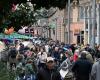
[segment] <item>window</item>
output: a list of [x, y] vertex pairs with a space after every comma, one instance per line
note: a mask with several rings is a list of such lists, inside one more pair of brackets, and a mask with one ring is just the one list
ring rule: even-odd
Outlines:
[[84, 8], [83, 7], [79, 7], [79, 20], [84, 19]]

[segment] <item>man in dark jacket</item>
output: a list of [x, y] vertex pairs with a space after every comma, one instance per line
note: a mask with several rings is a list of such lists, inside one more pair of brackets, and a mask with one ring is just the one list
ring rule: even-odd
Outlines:
[[71, 48], [73, 55], [75, 51], [75, 48], [76, 50], [75, 44], [73, 44], [69, 47]]
[[55, 47], [54, 51], [53, 51], [52, 55], [56, 60], [60, 61], [60, 58], [59, 47]]
[[100, 53], [99, 52], [97, 58], [98, 58], [96, 62], [93, 64], [91, 72], [91, 80], [100, 80]]
[[13, 47], [9, 50], [8, 55], [8, 60], [10, 64], [10, 68], [12, 69], [13, 64], [16, 68], [16, 58], [17, 52], [15, 48], [16, 47]]
[[61, 80], [61, 77], [59, 72], [55, 69], [54, 68], [54, 59], [52, 57], [48, 57], [46, 62], [46, 66], [43, 68], [42, 68], [39, 70], [36, 78], [38, 79], [36, 80]]
[[85, 52], [81, 52], [81, 58], [77, 61], [75, 63], [72, 68], [72, 70], [75, 75], [76, 80], [89, 80], [89, 76], [91, 72], [92, 65], [86, 58], [86, 53]]

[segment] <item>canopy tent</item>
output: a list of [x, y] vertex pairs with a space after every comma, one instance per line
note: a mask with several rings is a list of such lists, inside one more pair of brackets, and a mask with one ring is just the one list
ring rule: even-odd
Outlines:
[[0, 39], [29, 39], [33, 38], [25, 35], [22, 35], [15, 32], [10, 35], [8, 35], [1, 33], [0, 34]]

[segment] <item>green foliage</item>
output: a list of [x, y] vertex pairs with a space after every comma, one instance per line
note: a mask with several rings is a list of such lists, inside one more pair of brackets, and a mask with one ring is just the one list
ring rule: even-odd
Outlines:
[[[37, 12], [38, 13], [34, 16], [33, 14], [35, 13], [32, 11], [30, 11], [30, 7], [28, 5], [24, 5], [24, 8], [22, 5], [19, 4], [24, 3], [25, 3], [28, 1], [26, 0], [0, 0], [0, 31], [4, 26], [1, 25], [5, 25], [5, 21], [9, 21], [13, 23], [11, 24], [14, 25], [14, 28], [15, 26], [17, 31], [22, 25], [30, 25], [35, 22], [37, 22], [35, 21], [42, 17], [48, 18], [48, 16], [44, 16], [47, 14], [42, 15], [44, 14], [41, 15], [41, 13]], [[35, 11], [42, 8], [50, 9], [52, 7], [56, 8], [56, 7], [60, 9], [64, 9], [65, 8], [67, 3], [68, 3], [68, 0], [29, 0], [33, 5]], [[19, 7], [19, 10], [17, 10], [14, 12], [11, 11], [13, 4], [17, 4], [21, 5]], [[49, 17], [53, 15], [51, 13], [51, 15]], [[73, 0], [71, 0], [72, 3]]]
[[3, 62], [0, 61], [0, 80], [14, 80], [15, 76], [15, 74], [14, 73], [9, 71], [7, 68], [7, 64]]
[[22, 26], [25, 26], [33, 24], [35, 22], [36, 22], [34, 14], [34, 11], [30, 9], [32, 8], [27, 4], [22, 4], [20, 5], [19, 5], [17, 10], [14, 12], [10, 12], [9, 17], [8, 15], [8, 20], [11, 21], [12, 25], [16, 28], [14, 29], [17, 30]]

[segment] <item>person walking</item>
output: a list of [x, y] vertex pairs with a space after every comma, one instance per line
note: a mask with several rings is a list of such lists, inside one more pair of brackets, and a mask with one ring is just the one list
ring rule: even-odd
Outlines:
[[16, 60], [17, 52], [15, 47], [13, 45], [8, 52], [8, 60], [10, 67], [11, 70], [16, 67]]
[[98, 53], [98, 57], [97, 55], [98, 59], [97, 62], [94, 63], [92, 67], [91, 76], [91, 80], [100, 80], [100, 53]]
[[72, 68], [72, 72], [73, 72], [75, 76], [75, 80], [89, 80], [89, 76], [91, 72], [92, 64], [91, 62], [86, 59], [86, 53], [85, 52], [81, 52], [81, 58], [75, 62]]
[[59, 47], [55, 47], [53, 52], [52, 53], [52, 57], [54, 57], [59, 63], [60, 59]]
[[79, 50], [77, 50], [79, 49], [75, 50], [75, 52], [73, 56], [73, 61], [76, 62], [78, 60], [79, 56]]
[[100, 44], [98, 47], [97, 45], [95, 57], [98, 58], [98, 54], [100, 54]]
[[72, 80], [73, 79], [73, 75], [71, 70], [72, 64], [70, 60], [70, 57], [73, 55], [70, 54], [70, 50], [67, 50], [65, 54], [66, 56], [66, 60], [64, 60], [58, 69], [62, 77], [62, 79], [67, 80]]
[[60, 74], [57, 70], [56, 68], [55, 70], [55, 65], [54, 58], [50, 57], [47, 57], [46, 62], [46, 64], [44, 68], [42, 67], [40, 68], [37, 74], [36, 79], [37, 80], [61, 80], [61, 78]]
[[40, 52], [37, 54], [38, 62], [38, 68], [43, 67], [44, 67], [47, 56], [47, 53], [46, 53], [44, 48], [40, 48]]

